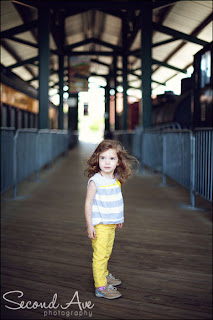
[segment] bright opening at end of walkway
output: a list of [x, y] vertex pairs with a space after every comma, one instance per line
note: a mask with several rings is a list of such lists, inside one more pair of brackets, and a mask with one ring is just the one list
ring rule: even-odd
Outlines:
[[104, 117], [105, 109], [105, 89], [98, 85], [105, 85], [100, 79], [96, 79], [90, 76], [89, 83], [89, 88], [88, 92], [79, 92], [79, 104], [78, 115], [79, 123], [78, 121], [79, 135], [79, 140], [84, 142], [91, 143], [98, 143], [102, 141], [104, 137], [105, 121]]

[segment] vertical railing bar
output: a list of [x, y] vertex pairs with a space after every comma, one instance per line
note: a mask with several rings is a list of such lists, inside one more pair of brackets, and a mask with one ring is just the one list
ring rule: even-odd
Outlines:
[[176, 143], [178, 148], [178, 177], [180, 177], [180, 183], [182, 183], [181, 178], [181, 142], [180, 144], [181, 140], [180, 138], [181, 136], [181, 132], [177, 133], [177, 139]]
[[[199, 173], [199, 194], [201, 194], [202, 189], [201, 185], [202, 179], [202, 134], [203, 133], [199, 132], [199, 152], [198, 157]], [[199, 160], [200, 158], [200, 162]]]
[[166, 183], [166, 160], [167, 162], [166, 155], [166, 134], [165, 132], [161, 135], [163, 135], [163, 140], [162, 144], [163, 148], [162, 153], [163, 158], [162, 163], [162, 185], [164, 185], [165, 187]]
[[[208, 159], [207, 164], [208, 162], [207, 171], [207, 177], [209, 176], [210, 179], [210, 151], [211, 153], [210, 146], [211, 141], [210, 136], [210, 130], [208, 130], [208, 147], [207, 151]], [[207, 195], [208, 197], [206, 198], [210, 200], [210, 186], [211, 182], [209, 178], [208, 180], [207, 193], [208, 193]]]
[[40, 161], [39, 152], [40, 152], [39, 143], [40, 132], [38, 131], [36, 134], [36, 181], [39, 181], [39, 174], [40, 168], [40, 164], [39, 159]]
[[180, 174], [181, 178], [181, 183], [184, 187], [185, 186], [184, 182], [183, 173], [183, 165], [182, 165], [184, 162], [184, 156], [185, 156], [183, 151], [184, 151], [183, 141], [184, 137], [184, 133], [180, 133], [180, 140], [181, 144], [180, 146], [181, 152], [181, 157], [180, 168], [181, 176]]
[[203, 167], [204, 171], [204, 197], [205, 199], [206, 191], [206, 166], [207, 162], [206, 153], [206, 142], [207, 144], [206, 137], [206, 131], [203, 132], [204, 138], [204, 169]]
[[213, 132], [210, 132], [210, 173], [211, 171], [210, 176], [210, 200], [212, 201], [213, 185], [213, 145], [212, 147], [213, 141]]
[[207, 173], [208, 165], [208, 157], [207, 153], [208, 149], [207, 144], [208, 146], [208, 133], [206, 130], [204, 134], [205, 134], [205, 169], [204, 167], [205, 171], [205, 189], [204, 187], [205, 193], [205, 198], [209, 199], [208, 198], [208, 177]]
[[190, 157], [191, 161], [190, 180], [190, 202], [192, 207], [195, 207], [195, 174], [195, 138], [193, 133], [191, 131], [190, 135], [191, 147]]
[[200, 195], [202, 195], [203, 190], [202, 186], [203, 182], [203, 139], [202, 132], [200, 132]]
[[180, 132], [179, 136], [179, 140], [178, 142], [180, 145], [180, 180], [182, 185], [184, 185], [183, 182], [183, 172], [182, 168], [183, 158], [183, 136], [181, 132]]
[[18, 129], [14, 137], [14, 141], [13, 156], [14, 154], [13, 159], [13, 198], [16, 198], [17, 196], [17, 139], [19, 132], [19, 131]]
[[204, 193], [205, 187], [205, 137], [204, 133], [206, 132], [202, 132], [202, 138], [203, 154], [203, 166], [202, 170], [203, 168], [202, 173], [202, 187], [203, 185], [202, 192], [202, 196], [205, 196], [205, 191]]
[[196, 193], [198, 192], [199, 188], [199, 167], [198, 163], [199, 147], [199, 132], [195, 131], [196, 139]]

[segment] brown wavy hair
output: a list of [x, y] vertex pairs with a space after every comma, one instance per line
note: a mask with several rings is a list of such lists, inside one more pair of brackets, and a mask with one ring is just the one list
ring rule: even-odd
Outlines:
[[122, 184], [126, 181], [128, 177], [132, 175], [132, 171], [133, 165], [134, 162], [138, 163], [138, 160], [127, 152], [119, 141], [106, 139], [99, 144], [87, 162], [88, 166], [88, 167], [85, 171], [85, 173], [89, 178], [100, 171], [99, 164], [99, 158], [100, 154], [108, 150], [109, 149], [113, 149], [116, 151], [118, 159], [118, 165], [113, 173], [117, 174], [119, 182]]

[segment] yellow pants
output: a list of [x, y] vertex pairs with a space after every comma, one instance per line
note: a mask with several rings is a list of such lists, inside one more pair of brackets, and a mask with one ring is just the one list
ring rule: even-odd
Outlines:
[[115, 232], [116, 224], [109, 224], [107, 225], [99, 224], [95, 226], [96, 234], [96, 238], [92, 239], [93, 257], [92, 261], [93, 275], [95, 287], [101, 287], [106, 285], [107, 281], [106, 276], [110, 273], [107, 269], [108, 261], [110, 257], [112, 250], [115, 236]]

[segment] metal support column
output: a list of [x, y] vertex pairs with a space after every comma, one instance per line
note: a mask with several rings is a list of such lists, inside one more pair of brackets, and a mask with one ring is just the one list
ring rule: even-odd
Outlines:
[[194, 73], [193, 82], [194, 80], [193, 87], [193, 97], [191, 102], [192, 106], [191, 107], [193, 111], [193, 128], [197, 127], [195, 126], [200, 126], [201, 122], [201, 110], [199, 93], [200, 83], [200, 60], [195, 58], [194, 61]]
[[49, 109], [49, 9], [42, 6], [42, 8], [39, 7], [38, 12], [38, 32], [39, 54], [39, 104], [38, 125], [38, 129], [49, 129], [49, 113], [48, 115]]
[[117, 106], [117, 100], [116, 102], [117, 94], [117, 57], [115, 54], [113, 61], [113, 65], [114, 81], [114, 91], [115, 89], [114, 98], [114, 111], [115, 119], [114, 130], [118, 130], [118, 120], [116, 108]]
[[122, 33], [123, 51], [123, 130], [127, 130], [127, 111], [128, 113], [127, 107], [128, 109], [127, 100], [127, 91], [128, 87], [127, 78], [127, 68], [128, 58], [127, 53], [125, 49], [127, 46], [127, 27], [128, 29], [127, 20], [124, 18], [123, 17], [122, 24]]
[[142, 75], [142, 79], [141, 77], [142, 82], [141, 86], [142, 94], [142, 123], [144, 128], [147, 128], [151, 126], [152, 114], [151, 88], [151, 82], [152, 60], [152, 2], [150, 3], [146, 2], [146, 4], [142, 5], [141, 24], [141, 47], [142, 55], [141, 53]]
[[59, 105], [58, 122], [58, 129], [63, 129], [64, 127], [64, 121], [63, 104], [63, 95], [64, 77], [64, 57], [61, 53], [59, 56]]
[[105, 88], [105, 132], [109, 131], [110, 129], [110, 96], [109, 92], [110, 88], [109, 84], [109, 80], [107, 78], [107, 84]]
[[64, 18], [62, 17], [60, 17], [59, 33], [60, 35], [59, 40], [59, 58], [58, 56], [59, 64], [59, 106], [58, 123], [58, 127], [59, 129], [63, 129], [64, 127], [64, 121], [63, 102], [63, 98], [64, 76]]
[[78, 130], [78, 93], [72, 93], [69, 98], [68, 101], [69, 108], [68, 111], [68, 129], [74, 131]]

